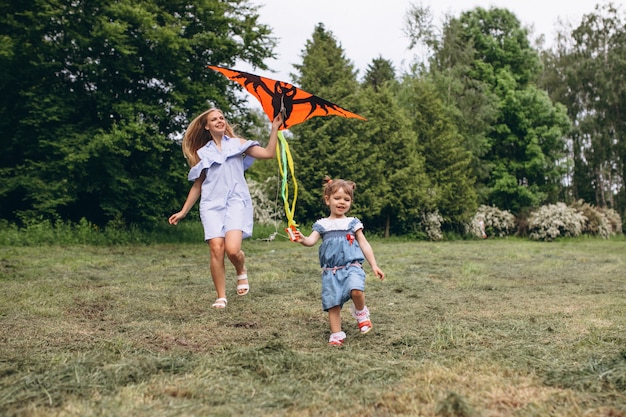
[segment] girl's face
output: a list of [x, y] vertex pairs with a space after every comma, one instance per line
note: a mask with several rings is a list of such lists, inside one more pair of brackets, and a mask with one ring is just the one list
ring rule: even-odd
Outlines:
[[331, 218], [340, 218], [345, 217], [345, 214], [350, 210], [352, 201], [351, 197], [343, 188], [339, 188], [339, 189], [329, 196], [325, 196], [325, 203], [329, 206]]
[[216, 110], [211, 112], [207, 116], [207, 121], [205, 127], [205, 129], [209, 131], [213, 137], [219, 137], [223, 136], [225, 131], [226, 125], [226, 121], [224, 116], [221, 112]]

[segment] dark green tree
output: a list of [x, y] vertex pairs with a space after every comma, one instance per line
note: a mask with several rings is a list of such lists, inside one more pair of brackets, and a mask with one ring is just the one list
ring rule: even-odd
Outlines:
[[[491, 141], [488, 134], [492, 133], [497, 116], [497, 108], [499, 100], [488, 83], [483, 80], [472, 77], [471, 70], [475, 60], [476, 52], [472, 41], [467, 39], [463, 34], [463, 26], [458, 19], [449, 18], [445, 25], [442, 39], [434, 38], [427, 42], [435, 48], [436, 53], [432, 55], [428, 70], [422, 75], [429, 79], [437, 89], [443, 102], [445, 112], [456, 127], [462, 138], [463, 146], [470, 152], [472, 176], [476, 178], [475, 189], [480, 201], [487, 201], [489, 194], [488, 184], [493, 168], [493, 164], [486, 160], [485, 156], [489, 150]], [[435, 33], [433, 28], [426, 33]]]
[[367, 122], [337, 117], [313, 118], [293, 128], [292, 149], [295, 155], [300, 192], [298, 217], [300, 222], [311, 222], [328, 214], [322, 200], [321, 180], [325, 174], [355, 181], [357, 185], [355, 202], [352, 213], [366, 221], [368, 230], [381, 231], [385, 236], [410, 233], [418, 227], [420, 213], [429, 206], [427, 191], [429, 182], [424, 169], [424, 158], [418, 151], [417, 138], [391, 89], [396, 75], [388, 61], [376, 60], [366, 75], [363, 85], [359, 86], [352, 65], [331, 33], [320, 24], [316, 28], [303, 54], [303, 64], [295, 67], [301, 72], [295, 78], [302, 88], [356, 112], [367, 118]]
[[233, 65], [238, 59], [263, 68], [264, 58], [271, 57], [274, 44], [267, 26], [259, 23], [256, 8], [246, 0], [196, 0], [192, 1], [124, 0], [7, 0], [0, 5], [0, 136], [3, 150], [0, 157], [0, 218], [12, 220], [45, 217], [76, 221], [83, 217], [101, 225], [115, 218], [139, 224], [162, 220], [181, 203], [188, 187], [185, 177], [186, 169], [179, 147], [175, 142], [191, 118], [213, 104], [232, 111], [240, 100], [223, 77], [207, 69], [207, 63]]
[[565, 153], [564, 137], [570, 126], [563, 107], [552, 104], [547, 95], [536, 88], [535, 83], [541, 69], [538, 54], [531, 48], [528, 38], [528, 31], [520, 26], [518, 19], [509, 10], [493, 8], [489, 10], [479, 9], [462, 14], [459, 20], [464, 28], [462, 37], [471, 41], [475, 48], [474, 60], [469, 73], [470, 78], [477, 79], [488, 84], [498, 99], [497, 106], [498, 111], [493, 130], [489, 134], [489, 150], [483, 159], [494, 168], [487, 184], [489, 188], [488, 202], [504, 209], [509, 209], [515, 212], [546, 202], [554, 202], [560, 189], [563, 169], [559, 164]]
[[433, 30], [423, 30], [427, 45], [434, 49], [430, 65], [427, 69], [443, 97], [453, 97], [444, 101], [465, 140], [466, 148], [473, 153], [473, 170], [478, 182], [477, 189], [482, 203], [496, 204], [501, 208], [517, 211], [545, 202], [554, 201], [560, 190], [563, 171], [561, 165], [565, 149], [564, 137], [570, 126], [563, 107], [552, 104], [546, 95], [537, 89], [535, 84], [541, 68], [537, 52], [530, 46], [527, 29], [522, 28], [517, 18], [509, 10], [476, 8], [448, 20], [441, 39], [436, 38]]
[[[296, 220], [300, 222], [312, 222], [328, 214], [322, 199], [322, 180], [325, 175], [352, 180], [359, 184], [363, 174], [367, 169], [362, 162], [367, 155], [367, 144], [360, 140], [353, 127], [364, 122], [359, 120], [330, 116], [328, 117], [315, 117], [290, 129], [291, 150], [296, 164], [296, 173], [299, 189]], [[353, 65], [347, 58], [331, 32], [327, 31], [323, 24], [317, 24], [311, 38], [307, 41], [302, 54], [302, 64], [294, 66], [299, 73], [293, 75], [296, 85], [309, 92], [358, 113], [357, 102], [357, 92], [359, 87]]]
[[399, 103], [397, 91], [384, 83], [376, 88], [366, 85], [360, 91], [362, 113], [369, 121], [355, 126], [358, 140], [367, 145], [366, 151], [359, 165], [359, 186], [357, 204], [369, 228], [382, 231], [383, 236], [414, 234], [419, 228], [421, 214], [435, 209], [435, 200], [429, 192], [432, 188], [432, 182], [426, 172], [424, 155], [420, 151], [418, 134], [412, 127], [411, 119]]
[[386, 84], [396, 82], [396, 74], [392, 62], [381, 57], [375, 59], [369, 64], [363, 80], [363, 84], [370, 86], [377, 90]]
[[403, 109], [407, 112], [413, 130], [419, 139], [417, 149], [424, 157], [425, 172], [429, 179], [428, 194], [431, 206], [437, 209], [444, 219], [445, 227], [462, 232], [462, 226], [474, 213], [477, 206], [477, 199], [474, 187], [474, 179], [471, 167], [471, 153], [464, 147], [462, 137], [446, 113], [444, 104], [434, 85], [428, 79], [406, 76], [401, 84], [399, 95]]

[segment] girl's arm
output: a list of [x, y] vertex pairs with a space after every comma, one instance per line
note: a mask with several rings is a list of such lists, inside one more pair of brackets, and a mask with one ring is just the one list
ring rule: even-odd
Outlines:
[[[246, 150], [246, 154], [254, 158], [259, 159], [267, 159], [274, 158], [276, 154], [276, 150], [278, 138], [277, 134], [279, 129], [283, 122], [282, 119], [282, 115], [278, 114], [274, 119], [272, 123], [272, 127], [269, 140], [267, 145], [264, 149], [260, 146], [253, 146]], [[241, 139], [241, 144], [245, 143], [245, 139]]]
[[295, 241], [302, 244], [304, 246], [305, 246], [309, 247], [314, 245], [319, 240], [320, 236], [319, 232], [315, 231], [311, 231], [313, 232], [308, 236], [303, 235], [298, 229], [294, 233], [295, 237]]
[[384, 278], [384, 273], [378, 266], [371, 246], [366, 238], [363, 233], [362, 229], [358, 229], [355, 233], [356, 238], [365, 257], [372, 269], [376, 276], [378, 276], [382, 281]]
[[200, 196], [201, 192], [202, 183], [205, 179], [206, 173], [204, 170], [203, 172], [194, 182], [189, 192], [186, 200], [181, 211], [178, 212], [170, 216], [168, 220], [170, 224], [175, 225], [186, 216]]

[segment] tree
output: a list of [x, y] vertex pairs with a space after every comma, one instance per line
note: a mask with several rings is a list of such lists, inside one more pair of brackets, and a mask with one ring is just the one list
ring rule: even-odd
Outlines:
[[205, 68], [207, 63], [234, 64], [237, 58], [263, 68], [263, 59], [271, 57], [274, 44], [268, 27], [259, 23], [255, 8], [246, 0], [195, 0], [191, 2], [143, 0], [72, 1], [68, 0], [9, 0], [0, 5], [0, 36], [4, 41], [0, 54], [0, 134], [3, 150], [0, 160], [0, 218], [12, 220], [42, 216], [70, 220], [87, 219], [101, 225], [114, 218], [139, 223], [158, 221], [180, 204], [188, 186], [184, 178], [186, 169], [179, 148], [173, 139], [181, 133], [190, 119], [210, 105], [217, 105], [229, 111], [240, 101], [225, 79]]
[[546, 68], [543, 84], [553, 98], [566, 104], [569, 115], [573, 122], [570, 147], [573, 161], [573, 199], [582, 199], [602, 207], [616, 208], [621, 214], [626, 213], [626, 141], [623, 139], [626, 135], [626, 81], [617, 75], [626, 72], [626, 29], [623, 12], [611, 4], [596, 6], [595, 11], [584, 16], [579, 25], [568, 33], [569, 27], [563, 29], [555, 50], [543, 55]]
[[416, 135], [410, 130], [410, 124], [389, 87], [396, 77], [389, 62], [379, 59], [373, 62], [362, 86], [358, 84], [352, 65], [331, 33], [320, 24], [315, 29], [311, 40], [307, 41], [302, 64], [295, 67], [301, 72], [295, 77], [301, 88], [339, 104], [368, 118], [367, 122], [336, 117], [314, 118], [293, 128], [292, 148], [295, 156], [300, 190], [298, 218], [302, 221], [312, 222], [327, 214], [327, 209], [322, 202], [321, 180], [325, 175], [353, 180], [357, 185], [355, 203], [351, 212], [365, 221], [369, 230], [382, 231], [386, 237], [393, 233], [404, 234], [415, 229], [419, 221], [419, 215], [424, 207], [428, 207], [428, 179], [425, 174], [423, 158], [418, 152]]
[[471, 170], [471, 154], [463, 145], [462, 137], [444, 110], [444, 105], [434, 85], [426, 78], [420, 79], [406, 75], [402, 81], [399, 94], [402, 106], [407, 113], [413, 130], [419, 139], [417, 149], [424, 157], [425, 172], [430, 182], [428, 192], [431, 202], [431, 209], [436, 208], [442, 216], [446, 225], [450, 229], [463, 230], [462, 225], [466, 223], [476, 211], [477, 200], [474, 184], [475, 179]]
[[[364, 168], [362, 162], [367, 154], [367, 146], [355, 133], [353, 126], [363, 121], [332, 116], [312, 118], [292, 128], [291, 148], [296, 166], [296, 174], [299, 185], [298, 206], [296, 216], [298, 221], [312, 222], [327, 214], [326, 209], [322, 202], [321, 185], [325, 175], [352, 180], [359, 184]], [[315, 27], [311, 39], [307, 41], [302, 56], [302, 64], [294, 66], [300, 73], [292, 75], [297, 85], [307, 91], [358, 113], [356, 93], [359, 87], [353, 65], [345, 56], [344, 52], [332, 34], [320, 23]]]
[[475, 187], [479, 201], [484, 202], [488, 201], [489, 191], [488, 183], [494, 166], [484, 158], [490, 148], [490, 135], [496, 120], [499, 101], [490, 84], [483, 80], [472, 77], [472, 67], [475, 60], [476, 52], [472, 40], [465, 37], [463, 33], [463, 26], [460, 20], [449, 18], [444, 27], [443, 39], [428, 41], [437, 48], [431, 59], [429, 70], [423, 75], [430, 79], [440, 94], [445, 112], [456, 127], [462, 139], [463, 146], [470, 152], [471, 163], [470, 168], [472, 175], [476, 180]]
[[358, 164], [361, 190], [358, 194], [357, 204], [369, 228], [382, 231], [384, 236], [388, 237], [392, 234], [404, 235], [413, 233], [419, 229], [420, 214], [434, 209], [436, 203], [429, 193], [432, 188], [431, 180], [426, 172], [424, 155], [420, 151], [418, 134], [412, 127], [411, 120], [399, 103], [396, 92], [387, 85], [377, 86], [365, 85], [360, 92], [361, 107], [369, 122], [355, 126], [358, 140], [367, 145], [363, 158]]
[[379, 57], [373, 60], [371, 64], [369, 64], [363, 81], [364, 84], [368, 85], [377, 90], [387, 83], [392, 83], [396, 81], [395, 76], [395, 70], [391, 61]]
[[[532, 49], [528, 40], [528, 31], [520, 26], [518, 19], [506, 9], [488, 9], [476, 8], [448, 21], [441, 40], [428, 40], [427, 45], [435, 48], [429, 71], [443, 97], [457, 97], [446, 101], [449, 111], [466, 140], [466, 147], [474, 155], [473, 170], [478, 181], [477, 188], [482, 203], [499, 204], [501, 208], [517, 211], [554, 199], [561, 185], [561, 163], [564, 153], [564, 136], [570, 126], [563, 108], [555, 105], [534, 85], [541, 67], [537, 53]], [[432, 36], [433, 31], [424, 30], [425, 35]]]

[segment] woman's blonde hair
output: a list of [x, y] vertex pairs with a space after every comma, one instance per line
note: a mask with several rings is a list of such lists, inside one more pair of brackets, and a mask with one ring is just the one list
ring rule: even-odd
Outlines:
[[[200, 160], [197, 151], [213, 139], [209, 131], [205, 128], [207, 124], [208, 116], [212, 113], [217, 111], [223, 115], [223, 112], [217, 108], [210, 108], [191, 121], [184, 135], [182, 143], [182, 151], [188, 163], [191, 167], [195, 166]], [[230, 137], [235, 137], [233, 129], [230, 124], [226, 121], [225, 134]]]
[[324, 199], [329, 198], [334, 194], [337, 190], [342, 189], [349, 195], [352, 200], [354, 199], [354, 191], [356, 188], [356, 184], [352, 181], [340, 179], [332, 179], [327, 175], [323, 178], [324, 192]]

